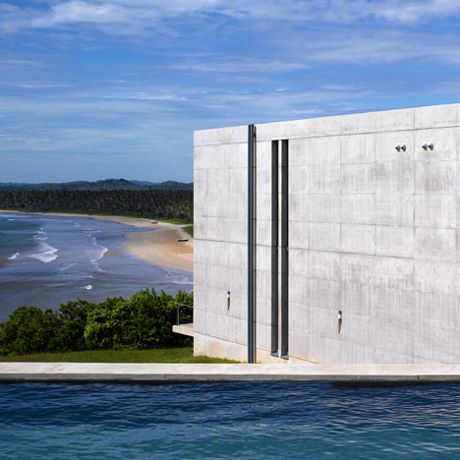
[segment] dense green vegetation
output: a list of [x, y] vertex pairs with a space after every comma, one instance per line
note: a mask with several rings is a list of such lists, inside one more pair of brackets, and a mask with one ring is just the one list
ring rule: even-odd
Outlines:
[[46, 212], [79, 212], [99, 214], [125, 215], [139, 217], [166, 219], [179, 219], [183, 222], [191, 222], [193, 218], [193, 189], [158, 189], [136, 190], [101, 190], [97, 191], [89, 190], [54, 190], [0, 189], [0, 209], [7, 209], [23, 211]]
[[52, 353], [39, 353], [20, 355], [0, 356], [0, 362], [80, 362], [84, 363], [91, 362], [118, 363], [230, 363], [235, 361], [226, 360], [201, 356], [193, 356], [193, 351], [192, 347], [183, 347], [181, 348], [160, 349], [146, 350], [97, 350], [74, 352]]
[[37, 307], [20, 307], [11, 314], [6, 322], [0, 324], [0, 355], [51, 352], [62, 352], [94, 350], [152, 349], [184, 346], [190, 343], [190, 338], [172, 333], [172, 327], [176, 320], [176, 307], [178, 303], [192, 306], [193, 300], [192, 294], [180, 292], [174, 296], [161, 292], [147, 289], [134, 294], [128, 299], [117, 297], [109, 298], [99, 303], [91, 303], [83, 300], [71, 301], [62, 305], [56, 310], [43, 310]]

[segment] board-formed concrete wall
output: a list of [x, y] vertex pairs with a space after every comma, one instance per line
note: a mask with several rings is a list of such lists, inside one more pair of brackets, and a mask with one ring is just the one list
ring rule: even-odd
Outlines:
[[[345, 363], [460, 363], [460, 247], [457, 243], [459, 178], [457, 165], [460, 160], [460, 104], [256, 125], [256, 326], [257, 360], [270, 360], [271, 342], [271, 282], [272, 182], [271, 163], [272, 141], [289, 139], [289, 357], [316, 362]], [[245, 360], [247, 355], [247, 174], [247, 126], [195, 132], [195, 225], [195, 353]], [[338, 326], [338, 311], [343, 317], [340, 333]]]

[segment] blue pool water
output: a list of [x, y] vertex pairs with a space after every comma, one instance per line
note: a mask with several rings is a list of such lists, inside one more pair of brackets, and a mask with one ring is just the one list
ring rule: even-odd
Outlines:
[[400, 459], [460, 458], [460, 386], [448, 384], [392, 387], [346, 388], [324, 383], [282, 383], [262, 382], [201, 385], [46, 385], [42, 384], [0, 385], [0, 459], [9, 459], [289, 459]]

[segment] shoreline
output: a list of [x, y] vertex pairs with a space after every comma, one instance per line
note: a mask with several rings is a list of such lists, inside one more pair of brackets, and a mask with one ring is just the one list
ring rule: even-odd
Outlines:
[[[128, 233], [127, 238], [123, 243], [123, 247], [132, 255], [150, 264], [161, 267], [180, 270], [191, 273], [193, 272], [193, 238], [182, 230], [183, 225], [152, 221], [152, 219], [111, 215], [103, 215], [72, 213], [48, 212], [32, 212], [0, 209], [0, 212], [9, 213], [65, 217], [75, 217], [90, 218], [96, 220], [114, 222], [139, 228], [145, 228], [151, 230], [138, 233]], [[177, 242], [181, 239], [187, 239], [189, 242]]]

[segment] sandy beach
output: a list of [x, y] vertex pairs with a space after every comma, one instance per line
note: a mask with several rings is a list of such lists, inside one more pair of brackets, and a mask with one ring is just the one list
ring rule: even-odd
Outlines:
[[[86, 214], [58, 213], [47, 213], [27, 212], [27, 214], [46, 215], [69, 217], [86, 217], [98, 220], [102, 220], [116, 222], [127, 225], [131, 225], [140, 228], [148, 228], [152, 231], [128, 234], [128, 239], [124, 243], [124, 247], [133, 255], [147, 262], [158, 266], [192, 272], [193, 270], [193, 239], [182, 230], [183, 225], [179, 225], [160, 222], [156, 223], [150, 219], [119, 216], [106, 216]], [[18, 212], [20, 211], [0, 210], [0, 212]], [[186, 242], [178, 242], [185, 239], [189, 240]]]
[[[132, 254], [150, 263], [160, 266], [192, 272], [193, 270], [193, 242], [190, 236], [183, 231], [181, 225], [177, 225], [159, 222], [158, 224], [150, 224], [152, 231], [140, 233], [132, 233], [128, 235], [128, 240], [123, 244]], [[183, 240], [188, 238], [188, 242], [180, 242], [177, 240]]]

